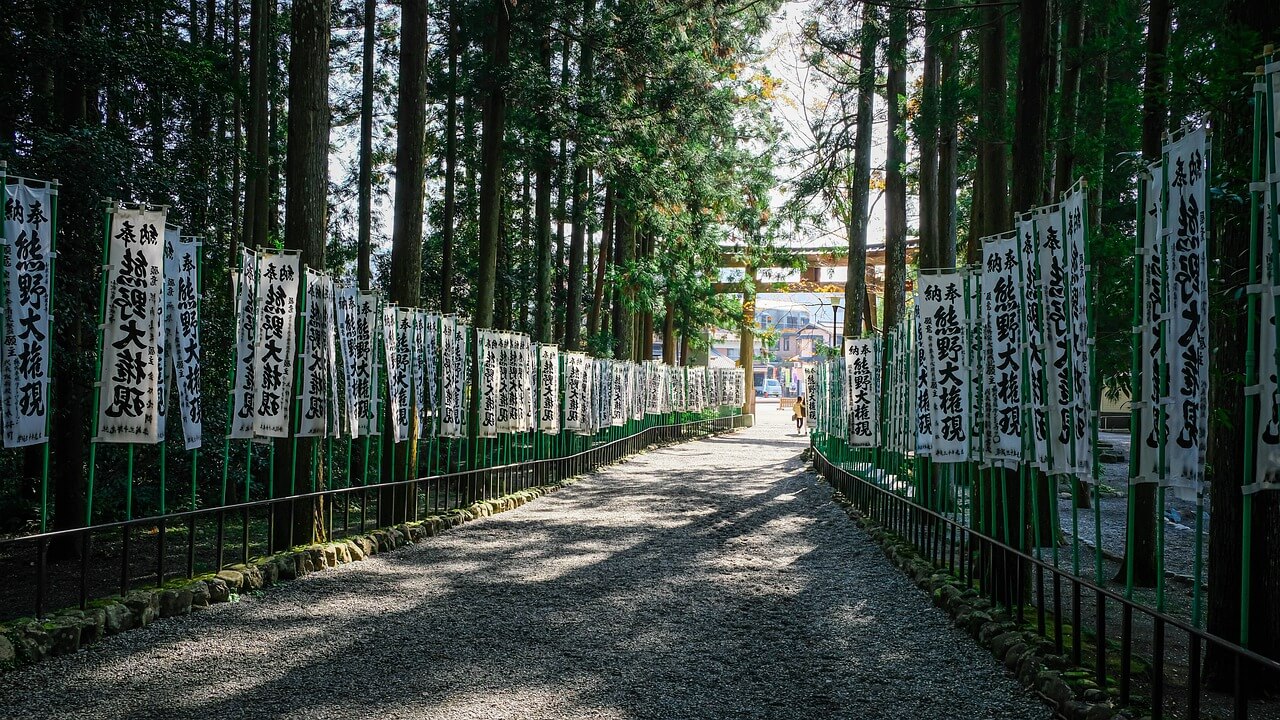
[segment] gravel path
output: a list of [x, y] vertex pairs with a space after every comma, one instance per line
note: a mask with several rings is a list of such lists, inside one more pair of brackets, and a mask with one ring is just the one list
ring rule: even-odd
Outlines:
[[1049, 710], [1005, 675], [988, 653], [949, 624], [829, 499], [829, 492], [798, 459], [805, 439], [785, 433], [788, 414], [765, 405], [759, 427], [739, 433], [661, 449], [603, 471], [523, 508], [463, 526], [417, 546], [306, 577], [250, 598], [109, 639], [85, 651], [0, 677], [0, 717], [177, 718], [184, 717], [411, 718], [1048, 718]]

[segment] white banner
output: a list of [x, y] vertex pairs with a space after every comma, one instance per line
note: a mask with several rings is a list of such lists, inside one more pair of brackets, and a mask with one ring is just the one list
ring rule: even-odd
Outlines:
[[933, 425], [931, 415], [931, 398], [934, 392], [932, 384], [934, 377], [930, 370], [933, 365], [932, 350], [932, 339], [926, 332], [931, 332], [932, 324], [926, 325], [922, 320], [921, 308], [918, 302], [914, 306], [915, 341], [914, 388], [914, 421], [916, 429], [915, 454], [921, 457], [930, 457], [933, 453]]
[[987, 238], [983, 245], [983, 271], [981, 276], [983, 357], [981, 365], [984, 376], [984, 461], [993, 464], [1015, 466], [1023, 457], [1022, 391], [1023, 357], [1020, 306], [1023, 294], [1017, 235], [1009, 234]]
[[1064, 197], [1061, 205], [1069, 283], [1068, 309], [1072, 341], [1071, 374], [1073, 400], [1070, 435], [1073, 473], [1084, 481], [1092, 477], [1093, 456], [1090, 430], [1091, 398], [1088, 275], [1085, 259], [1086, 247], [1086, 194], [1082, 187], [1076, 187]]
[[1074, 469], [1071, 447], [1075, 395], [1071, 371], [1073, 335], [1067, 297], [1070, 280], [1066, 257], [1061, 206], [1054, 206], [1037, 209], [1034, 221], [1039, 243], [1038, 256], [1045, 353], [1045, 379], [1047, 394], [1050, 466], [1048, 471], [1052, 474], [1068, 474]]
[[565, 352], [563, 357], [565, 380], [565, 388], [563, 404], [565, 430], [580, 433], [585, 428], [584, 395], [588, 385], [586, 359], [581, 353]]
[[1147, 174], [1141, 180], [1143, 187], [1143, 231], [1140, 260], [1142, 264], [1140, 293], [1141, 321], [1139, 326], [1140, 362], [1140, 378], [1137, 401], [1139, 440], [1136, 476], [1130, 482], [1158, 482], [1162, 474], [1159, 459], [1159, 441], [1158, 418], [1161, 397], [1160, 382], [1164, 366], [1164, 356], [1160, 350], [1160, 334], [1167, 297], [1165, 289], [1162, 241], [1163, 213], [1163, 200], [1162, 165], [1157, 163], [1150, 166]]
[[1168, 255], [1168, 326], [1164, 344], [1168, 373], [1169, 398], [1165, 449], [1167, 473], [1164, 484], [1185, 489], [1191, 498], [1203, 483], [1208, 421], [1208, 286], [1206, 249], [1209, 158], [1204, 127], [1186, 134], [1166, 148], [1167, 207], [1164, 217], [1165, 248]]
[[875, 447], [879, 441], [879, 419], [876, 375], [878, 371], [874, 339], [847, 339], [845, 349], [847, 421], [848, 442], [853, 447]]
[[491, 438], [497, 436], [499, 417], [501, 358], [501, 338], [498, 333], [486, 330], [477, 330], [477, 354], [479, 375], [472, 389], [479, 395], [478, 406], [479, 410], [478, 427], [479, 437]]
[[414, 421], [411, 431], [412, 438], [416, 440], [428, 434], [428, 400], [430, 393], [426, 384], [426, 368], [428, 360], [427, 335], [428, 316], [424, 311], [416, 310], [411, 315], [411, 328], [412, 354], [410, 378], [413, 390], [413, 415]]
[[160, 371], [158, 383], [156, 413], [157, 423], [157, 440], [162, 443], [166, 441], [167, 417], [171, 389], [172, 363], [168, 354], [169, 344], [169, 331], [173, 318], [174, 308], [169, 301], [167, 279], [171, 263], [169, 252], [172, 245], [180, 241], [181, 228], [174, 226], [166, 225], [163, 232], [163, 246], [162, 293], [161, 300], [162, 314], [159, 330], [159, 346], [157, 350], [157, 365]]
[[5, 276], [4, 291], [7, 296], [4, 321], [4, 342], [0, 349], [0, 370], [3, 374], [3, 444], [7, 449], [46, 442], [49, 404], [49, 366], [52, 338], [50, 320], [52, 281], [53, 229], [51, 219], [54, 190], [18, 184], [4, 185], [4, 211], [3, 236], [6, 247], [3, 270]]
[[241, 248], [240, 266], [236, 275], [236, 340], [235, 359], [236, 363], [233, 396], [233, 413], [228, 437], [234, 439], [248, 439], [253, 437], [255, 414], [254, 398], [256, 391], [255, 379], [257, 324], [256, 305], [259, 256], [254, 250]]
[[1039, 262], [1039, 237], [1036, 231], [1034, 216], [1026, 213], [1016, 222], [1020, 249], [1019, 260], [1022, 282], [1022, 307], [1026, 332], [1023, 341], [1023, 362], [1028, 367], [1029, 397], [1024, 401], [1023, 411], [1028, 413], [1028, 426], [1031, 430], [1029, 442], [1033, 467], [1048, 472], [1048, 441], [1049, 417], [1045, 397], [1048, 380], [1045, 369], [1044, 316], [1042, 297], [1041, 269]]
[[294, 366], [297, 345], [296, 320], [300, 279], [300, 255], [291, 254], [263, 254], [260, 260], [257, 293], [257, 345], [254, 374], [256, 379], [254, 435], [260, 437], [288, 437], [294, 391]]
[[[186, 450], [200, 448], [202, 441], [202, 416], [200, 386], [201, 366], [201, 350], [199, 334], [199, 266], [200, 244], [197, 238], [181, 237], [171, 240], [166, 232], [165, 265], [165, 299], [166, 367], [165, 378], [171, 379], [176, 391]], [[168, 402], [167, 394], [162, 401]]]
[[382, 311], [382, 328], [383, 360], [386, 378], [392, 438], [395, 443], [408, 440], [408, 431], [410, 407], [410, 390], [408, 361], [409, 351], [409, 310], [387, 304]]
[[968, 461], [971, 418], [969, 401], [971, 388], [969, 350], [965, 336], [968, 308], [961, 276], [956, 272], [920, 276], [917, 304], [920, 309], [920, 322], [928, 348], [931, 393], [929, 409], [933, 439], [932, 456], [935, 462], [944, 463]]
[[378, 347], [382, 344], [383, 310], [382, 299], [375, 293], [362, 291], [359, 300], [359, 316], [357, 320], [357, 330], [356, 349], [359, 363], [358, 370], [361, 374], [356, 389], [359, 395], [358, 416], [358, 432], [367, 436], [380, 436], [379, 421], [381, 414], [381, 380], [385, 373]]
[[[425, 384], [422, 389], [424, 413], [424, 422], [430, 422], [430, 417], [438, 420], [439, 400], [439, 370], [441, 342], [440, 316], [432, 313], [424, 313], [422, 338], [424, 379]], [[424, 424], [423, 436], [438, 433], [438, 428], [430, 428]]]
[[301, 415], [296, 435], [300, 437], [321, 437], [330, 435], [330, 414], [333, 402], [335, 369], [334, 334], [334, 289], [332, 277], [305, 267], [305, 327], [303, 341], [300, 396]]
[[459, 438], [465, 436], [466, 426], [465, 392], [468, 370], [468, 357], [467, 350], [469, 326], [452, 316], [440, 317], [441, 346], [440, 359], [440, 375], [439, 434], [443, 437]]
[[357, 326], [360, 316], [358, 311], [359, 301], [359, 289], [352, 286], [338, 287], [335, 294], [336, 316], [336, 328], [340, 353], [343, 382], [342, 406], [338, 415], [340, 419], [339, 431], [342, 436], [354, 438], [358, 436], [358, 407], [360, 403], [357, 392], [357, 387], [360, 381], [356, 348], [358, 331]]
[[555, 434], [559, 432], [560, 417], [559, 386], [559, 351], [555, 345], [538, 345], [539, 369], [539, 406], [538, 429], [547, 434]]
[[161, 345], [164, 341], [162, 300], [163, 246], [161, 237], [166, 221], [166, 211], [121, 206], [112, 213], [106, 279], [105, 323], [102, 334], [97, 442], [154, 443], [159, 439], [158, 415]]
[[1271, 259], [1275, 246], [1280, 240], [1280, 209], [1275, 205], [1280, 196], [1280, 62], [1267, 65], [1266, 86], [1267, 111], [1263, 134], [1267, 139], [1267, 180], [1263, 196], [1266, 219], [1263, 232], [1261, 274], [1259, 303], [1258, 368], [1259, 411], [1256, 438], [1256, 471], [1252, 481], [1259, 488], [1275, 485], [1280, 477], [1280, 385], [1277, 381], [1276, 268], [1272, 267]]

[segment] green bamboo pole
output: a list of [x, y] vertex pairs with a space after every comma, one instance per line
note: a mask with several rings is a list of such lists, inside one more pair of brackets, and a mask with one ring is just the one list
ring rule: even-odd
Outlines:
[[[1244, 492], [1242, 499], [1242, 527], [1239, 643], [1243, 647], [1248, 647], [1250, 630], [1251, 590], [1252, 493]], [[1259, 407], [1255, 393], [1245, 393], [1245, 400], [1243, 484], [1247, 486], [1254, 481], [1256, 466], [1256, 432], [1255, 415]], [[1256, 360], [1259, 304], [1262, 300], [1256, 293], [1248, 293], [1247, 298], [1247, 325], [1245, 367], [1246, 387], [1256, 385], [1258, 381]], [[1265, 95], [1258, 87], [1266, 78], [1265, 74], [1258, 72], [1255, 76], [1254, 105], [1254, 128], [1251, 167], [1251, 176], [1255, 183], [1264, 179], [1261, 152], [1263, 137]], [[1262, 206], [1261, 191], [1250, 189], [1250, 216], [1249, 285], [1255, 285], [1259, 282], [1262, 227], [1258, 221]]]
[[[53, 352], [48, 352], [45, 359], [46, 382], [45, 412], [46, 410], [45, 437], [42, 450], [41, 507], [41, 532], [47, 531], [51, 444], [49, 439], [51, 434], [53, 400], [52, 393], [52, 360]], [[54, 179], [49, 183], [51, 208], [50, 215], [50, 238], [49, 273], [50, 291], [48, 301], [48, 315], [51, 328], [55, 318], [56, 278], [55, 267], [57, 255], [57, 235], [59, 188], [59, 179]], [[50, 344], [51, 350], [54, 344], [51, 340]]]
[[[1071, 548], [1073, 576], [1080, 577], [1079, 519], [1078, 509], [1081, 486], [1076, 464], [1078, 450], [1075, 433], [1076, 409], [1074, 405], [1069, 408], [1070, 426], [1069, 451], [1072, 469], [1068, 479], [1071, 498], [1072, 543]], [[1057, 507], [1058, 497], [1057, 486], [1055, 482], [1052, 503], [1054, 562], [1055, 568], [1059, 568], [1058, 549], [1060, 534], [1061, 514]], [[1082, 201], [1081, 208], [1080, 229], [1082, 240], [1084, 266], [1081, 270], [1085, 277], [1086, 287], [1084, 296], [1088, 297], [1088, 245], [1084, 221], [1088, 211], [1087, 205]], [[1072, 282], [1065, 282], [1064, 287], [1064, 304], [1070, 317], [1073, 306]], [[1067, 352], [1067, 371], [1074, 389], [1075, 365], [1074, 352]], [[1063, 211], [1059, 215], [1060, 237], [1066, 239], [1068, 219]], [[1083, 340], [1089, 348], [1088, 319], [1090, 304], [1086, 301], [1086, 336]], [[1065, 265], [1070, 268], [1070, 251], [1064, 242], [1063, 251]], [[1073, 192], [1084, 193], [1084, 183], [1080, 180], [1078, 188], [1073, 188], [1063, 195]], [[1073, 337], [1073, 347], [1082, 339]]]
[[[1156, 605], [1158, 610], [1163, 611], [1165, 604], [1165, 527], [1164, 519], [1166, 500], [1167, 461], [1166, 450], [1168, 438], [1167, 412], [1163, 402], [1157, 407], [1156, 422], [1158, 437], [1158, 463], [1160, 484], [1157, 489], [1156, 526], [1157, 535], [1156, 572]], [[1159, 396], [1162, 400], [1169, 397], [1169, 367], [1164, 355], [1168, 340], [1168, 323], [1162, 319], [1158, 326], [1158, 346], [1162, 362], [1158, 380], [1159, 386]], [[1158, 230], [1161, 246], [1161, 289], [1166, 294], [1161, 313], [1168, 313], [1169, 281], [1168, 265], [1169, 251], [1168, 241], [1162, 227]], [[1161, 174], [1162, 225], [1169, 216], [1168, 156], [1162, 153]], [[1126, 552], [1127, 557], [1133, 553]]]
[[[1134, 533], [1133, 528], [1136, 516], [1133, 497], [1140, 469], [1140, 456], [1142, 444], [1139, 403], [1149, 403], [1149, 398], [1136, 399], [1141, 393], [1141, 385], [1145, 367], [1141, 361], [1142, 349], [1142, 325], [1144, 321], [1142, 290], [1145, 271], [1145, 253], [1143, 244], [1146, 231], [1147, 182], [1140, 178], [1136, 208], [1136, 228], [1133, 253], [1134, 263], [1132, 294], [1131, 368], [1130, 379], [1131, 404], [1130, 419], [1130, 449], [1127, 500], [1125, 571], [1125, 598], [1132, 601], [1134, 582], [1134, 553], [1127, 551], [1134, 546]], [[1100, 538], [1100, 528], [1095, 533], [1095, 539]]]
[[[104, 215], [104, 241], [102, 254], [100, 291], [98, 315], [98, 326], [96, 330], [98, 352], [96, 353], [94, 375], [95, 383], [100, 382], [102, 361], [102, 346], [104, 337], [105, 311], [107, 288], [107, 277], [109, 265], [111, 216], [119, 206], [109, 200]], [[92, 513], [96, 474], [97, 437], [98, 433], [98, 418], [100, 407], [100, 389], [95, 386], [92, 401], [91, 430], [88, 465], [88, 480], [86, 496], [86, 505], [85, 526], [92, 526]]]
[[[196, 249], [195, 256], [195, 271], [196, 279], [195, 295], [197, 323], [200, 316], [202, 304], [203, 272], [203, 242], [198, 240], [195, 244]], [[192, 510], [198, 509], [198, 482], [199, 448], [195, 448], [190, 451], [191, 467], [190, 471], [191, 505]]]
[[[300, 274], [300, 285], [297, 316], [295, 320], [296, 337], [293, 350], [295, 358], [295, 367], [293, 392], [294, 396], [294, 430], [291, 440], [290, 475], [290, 495], [297, 495], [296, 478], [299, 445], [300, 439], [298, 434], [301, 430], [302, 416], [301, 402], [302, 370], [305, 363], [304, 351], [305, 347], [306, 327], [309, 313], [308, 296], [310, 289], [307, 282], [307, 266], [302, 264]], [[313, 462], [310, 469], [314, 473], [315, 467]]]

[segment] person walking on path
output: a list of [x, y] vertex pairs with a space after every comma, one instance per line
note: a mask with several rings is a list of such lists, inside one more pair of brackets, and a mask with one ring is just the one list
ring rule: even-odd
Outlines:
[[804, 403], [804, 395], [798, 396], [793, 404], [793, 415], [792, 419], [796, 422], [797, 435], [801, 434], [806, 415], [806, 411]]

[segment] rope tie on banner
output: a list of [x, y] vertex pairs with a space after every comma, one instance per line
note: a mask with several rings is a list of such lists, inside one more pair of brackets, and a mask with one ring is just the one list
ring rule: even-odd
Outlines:
[[1264, 193], [1268, 190], [1268, 181], [1252, 181], [1249, 185], [1249, 192]]

